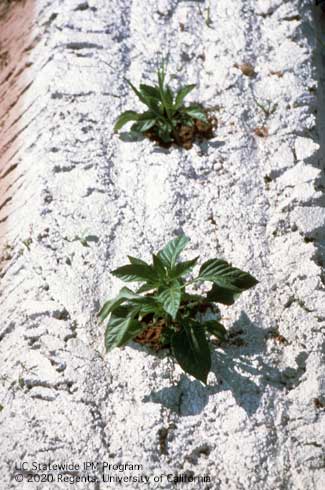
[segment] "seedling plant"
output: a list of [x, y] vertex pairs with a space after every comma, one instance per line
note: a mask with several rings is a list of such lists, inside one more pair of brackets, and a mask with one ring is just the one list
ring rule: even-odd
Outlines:
[[[148, 345], [156, 350], [168, 348], [184, 371], [205, 383], [211, 367], [211, 358], [209, 342], [211, 335], [223, 342], [226, 337], [226, 329], [220, 322], [220, 311], [216, 303], [232, 305], [242, 292], [256, 285], [258, 281], [250, 274], [234, 267], [224, 260], [216, 258], [205, 261], [201, 266], [197, 276], [190, 275], [199, 258], [183, 261], [177, 260], [189, 241], [184, 234], [170, 241], [158, 254], [152, 254], [152, 263], [148, 263], [140, 259], [129, 256], [129, 263], [112, 271], [112, 275], [127, 283], [139, 283], [136, 292], [124, 286], [115, 298], [108, 300], [99, 312], [100, 321], [108, 320], [105, 335], [105, 343], [107, 351], [124, 346], [132, 340], [139, 343]], [[211, 283], [209, 291], [204, 294], [194, 294], [188, 291], [189, 285]]]
[[166, 68], [164, 62], [157, 71], [157, 85], [140, 84], [139, 89], [134, 86], [132, 82], [126, 79], [126, 81], [142, 103], [147, 106], [147, 110], [140, 113], [132, 110], [128, 110], [122, 113], [118, 118], [113, 129], [117, 132], [126, 124], [132, 120], [131, 133], [142, 134], [154, 140], [167, 147], [174, 143], [188, 149], [192, 146], [192, 142], [197, 134], [206, 137], [212, 137], [212, 123], [208, 120], [207, 113], [200, 104], [194, 104], [187, 106], [184, 105], [184, 100], [189, 93], [195, 88], [195, 84], [186, 85], [182, 87], [175, 94], [166, 82]]

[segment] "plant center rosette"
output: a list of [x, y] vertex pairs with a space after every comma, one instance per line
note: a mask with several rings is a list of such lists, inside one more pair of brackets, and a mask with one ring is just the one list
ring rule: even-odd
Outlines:
[[[143, 318], [139, 320], [143, 326], [144, 330], [132, 340], [137, 343], [148, 346], [155, 351], [172, 348], [172, 338], [173, 334], [182, 331], [182, 323], [176, 320], [168, 321], [165, 317], [157, 318], [152, 314], [148, 314]], [[189, 319], [194, 317], [194, 320], [200, 324], [204, 323], [211, 322], [211, 328], [213, 328], [214, 334], [220, 342], [226, 339], [226, 330], [220, 322], [221, 318], [220, 310], [216, 304], [210, 303], [206, 303], [185, 301], [180, 305], [179, 312], [183, 320], [187, 318]]]

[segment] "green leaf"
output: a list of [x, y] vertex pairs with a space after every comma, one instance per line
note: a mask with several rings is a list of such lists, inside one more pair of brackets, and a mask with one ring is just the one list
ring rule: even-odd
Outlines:
[[123, 318], [114, 317], [110, 319], [105, 332], [105, 342], [106, 350], [109, 351], [116, 347], [120, 347], [128, 343], [132, 339], [138, 335], [145, 327], [140, 323], [136, 320], [131, 317]]
[[157, 121], [157, 118], [154, 112], [150, 111], [148, 111], [139, 115], [138, 120], [135, 124], [132, 125], [132, 130], [139, 132], [143, 132], [148, 131], [151, 127], [155, 125]]
[[173, 139], [171, 136], [171, 131], [166, 126], [163, 128], [158, 128], [157, 133], [157, 134], [161, 140], [165, 143], [169, 143], [173, 141]]
[[177, 94], [174, 107], [176, 110], [180, 108], [182, 105], [185, 98], [196, 86], [195, 84], [191, 84], [183, 87], [177, 92]]
[[142, 260], [129, 255], [128, 254], [128, 258], [131, 264], [133, 264], [144, 265], [149, 266], [146, 262]]
[[125, 318], [131, 315], [133, 308], [133, 306], [132, 305], [128, 303], [127, 305], [124, 305], [116, 307], [112, 313], [110, 318], [116, 317], [121, 318]]
[[167, 244], [158, 254], [159, 257], [168, 269], [172, 269], [175, 265], [177, 259], [180, 254], [186, 246], [190, 239], [184, 235], [182, 235], [167, 243]]
[[221, 259], [210, 259], [201, 266], [198, 279], [205, 281], [210, 281], [222, 288], [239, 293], [256, 285], [258, 282], [252, 275], [232, 266], [232, 265]]
[[126, 282], [156, 282], [158, 278], [155, 272], [152, 267], [148, 265], [138, 264], [129, 264], [131, 265], [126, 265], [118, 268], [111, 272], [115, 276]]
[[214, 302], [223, 304], [228, 305], [232, 305], [239, 296], [240, 296], [241, 292], [235, 292], [231, 290], [218, 286], [215, 284], [213, 284], [212, 288], [207, 294], [207, 300], [210, 302]]
[[157, 70], [158, 80], [159, 87], [160, 93], [164, 90], [165, 75], [165, 66], [163, 63], [160, 68], [160, 69]]
[[224, 341], [226, 337], [227, 331], [223, 325], [216, 321], [210, 320], [204, 322], [203, 326], [207, 329], [209, 333], [215, 336], [221, 340]]
[[177, 278], [187, 274], [192, 271], [199, 257], [194, 258], [194, 259], [178, 263], [175, 266], [170, 273], [170, 277], [173, 278]]
[[123, 287], [117, 296], [111, 300], [109, 300], [105, 303], [101, 309], [98, 314], [100, 321], [102, 321], [111, 313], [115, 310], [124, 302], [128, 300], [138, 298], [139, 296], [128, 288], [127, 287]]
[[156, 119], [149, 119], [145, 120], [136, 122], [138, 123], [133, 124], [131, 130], [140, 133], [143, 133], [147, 131], [153, 127], [156, 123]]
[[149, 291], [155, 288], [157, 284], [158, 283], [150, 283], [150, 282], [141, 286], [137, 291], [138, 294]]
[[171, 91], [167, 86], [165, 90], [164, 84], [165, 80], [165, 65], [163, 64], [160, 69], [159, 68], [157, 72], [158, 76], [158, 83], [161, 101], [166, 112], [168, 121], [172, 121], [173, 110], [172, 112], [173, 104], [173, 96]]
[[152, 312], [154, 313], [159, 312], [161, 311], [161, 307], [159, 303], [157, 302], [156, 298], [148, 296], [143, 296], [130, 301], [131, 307], [138, 309], [140, 314], [147, 314]]
[[114, 131], [118, 131], [119, 130], [126, 124], [131, 121], [137, 121], [139, 117], [139, 115], [137, 112], [133, 111], [125, 111], [119, 116], [116, 122], [114, 127]]
[[163, 142], [168, 143], [172, 141], [172, 133], [173, 129], [172, 125], [167, 121], [169, 120], [163, 120], [165, 121], [160, 121], [157, 125], [157, 131], [156, 129], [157, 134], [162, 140]]
[[165, 98], [165, 102], [169, 109], [173, 109], [173, 94], [169, 86], [167, 86], [164, 92]]
[[202, 107], [193, 105], [184, 109], [184, 112], [192, 117], [192, 118], [208, 123], [208, 121], [205, 113]]
[[144, 104], [150, 109], [154, 112], [157, 117], [160, 117], [161, 115], [157, 99], [153, 97], [142, 94], [130, 81], [126, 79], [127, 82], [130, 86], [134, 92], [143, 104]]
[[172, 349], [176, 359], [184, 371], [206, 384], [208, 374], [211, 368], [211, 356], [209, 347], [204, 328], [199, 324], [194, 322], [187, 325], [184, 325], [180, 331], [175, 333], [172, 337]]
[[157, 298], [162, 305], [166, 313], [168, 313], [175, 320], [180, 305], [181, 299], [181, 294], [182, 290], [178, 281], [174, 280], [169, 288], [166, 289], [159, 294]]
[[164, 264], [158, 255], [152, 254], [153, 260], [153, 268], [161, 280], [165, 280], [166, 278], [166, 270]]
[[152, 97], [157, 99], [160, 100], [160, 95], [159, 88], [156, 86], [151, 86], [144, 84], [140, 84], [140, 90], [143, 95], [149, 97], [147, 96]]

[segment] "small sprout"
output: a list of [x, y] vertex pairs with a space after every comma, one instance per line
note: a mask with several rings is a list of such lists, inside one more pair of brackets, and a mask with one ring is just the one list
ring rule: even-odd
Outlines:
[[274, 103], [270, 100], [261, 101], [259, 100], [253, 95], [254, 100], [256, 104], [263, 112], [267, 118], [273, 114], [276, 110], [278, 106], [278, 104], [276, 103]]
[[23, 389], [25, 385], [25, 382], [23, 377], [19, 376], [18, 380], [18, 384], [21, 389]]
[[23, 245], [24, 244], [28, 251], [30, 251], [30, 247], [32, 243], [32, 238], [29, 238], [22, 241]]
[[[207, 113], [201, 105], [197, 104], [193, 104], [189, 106], [184, 106], [184, 100], [189, 93], [195, 88], [194, 84], [183, 86], [174, 94], [166, 81], [165, 63], [157, 71], [157, 85], [140, 84], [139, 90], [128, 80], [126, 80], [130, 87], [140, 100], [147, 108], [146, 112], [139, 113], [132, 110], [128, 110], [122, 113], [117, 119], [114, 128], [116, 133], [125, 125], [130, 122], [133, 122], [131, 129], [132, 141], [135, 135], [143, 135], [154, 141], [156, 141], [163, 146], [168, 147], [173, 143], [189, 149], [196, 135], [201, 135], [207, 138], [212, 137], [212, 125], [207, 117]], [[201, 122], [205, 124], [204, 130], [196, 123]], [[183, 135], [183, 131], [187, 131], [184, 139]]]
[[207, 27], [212, 28], [213, 23], [211, 17], [211, 8], [210, 1], [209, 3], [204, 13], [205, 13], [205, 22], [207, 26]]
[[4, 408], [4, 407], [1, 403], [0, 406], [0, 413]]
[[237, 64], [237, 62], [234, 66], [239, 69], [240, 69], [243, 74], [244, 75], [248, 77], [252, 77], [256, 75], [256, 73], [252, 64], [248, 63]]
[[[227, 331], [220, 321], [220, 311], [216, 303], [232, 305], [242, 292], [255, 286], [258, 282], [253, 276], [234, 267], [224, 260], [215, 258], [206, 261], [202, 264], [196, 277], [188, 278], [200, 257], [184, 261], [177, 260], [189, 241], [184, 234], [170, 241], [158, 254], [152, 254], [152, 263], [149, 264], [140, 259], [129, 256], [130, 263], [112, 271], [112, 275], [126, 282], [139, 282], [136, 292], [124, 286], [116, 297], [105, 302], [98, 315], [102, 322], [109, 317], [105, 334], [105, 343], [107, 351], [124, 346], [132, 340], [138, 343], [151, 346], [156, 351], [163, 348], [168, 348], [183, 370], [202, 382], [207, 384], [207, 377], [211, 367], [211, 357], [209, 343], [211, 336], [223, 344], [227, 337]], [[204, 284], [212, 283], [210, 290], [202, 294], [194, 294], [186, 291], [187, 286]]]

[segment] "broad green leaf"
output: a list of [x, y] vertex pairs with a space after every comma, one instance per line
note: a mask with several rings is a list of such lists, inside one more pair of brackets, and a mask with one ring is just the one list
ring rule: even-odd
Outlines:
[[155, 98], [159, 100], [160, 100], [160, 95], [159, 88], [156, 86], [151, 86], [144, 84], [140, 84], [140, 90], [144, 96], [147, 96]]
[[192, 118], [208, 123], [207, 117], [203, 109], [199, 106], [197, 106], [193, 105], [184, 109], [184, 112], [192, 117]]
[[152, 254], [153, 260], [153, 268], [161, 280], [165, 280], [166, 278], [166, 270], [164, 264], [158, 255]]
[[197, 85], [193, 84], [191, 84], [183, 87], [177, 92], [177, 94], [174, 107], [175, 109], [179, 109], [182, 105], [185, 98], [195, 87]]
[[170, 124], [166, 118], [164, 121], [159, 121], [157, 129], [157, 135], [161, 138], [163, 142], [168, 143], [172, 141], [172, 137], [171, 137], [173, 130], [171, 123]]
[[223, 304], [228, 305], [232, 305], [235, 301], [240, 295], [242, 293], [231, 291], [233, 290], [226, 289], [215, 284], [214, 283], [210, 291], [208, 291], [207, 296], [207, 300], [211, 302], [214, 302]]
[[142, 285], [137, 291], [138, 294], [142, 293], [147, 292], [153, 289], [157, 286], [157, 282], [153, 283], [148, 282], [148, 283]]
[[194, 258], [194, 259], [182, 262], [177, 263], [170, 273], [170, 277], [173, 278], [177, 278], [187, 274], [192, 271], [199, 257]]
[[211, 356], [209, 347], [204, 328], [199, 324], [194, 322], [187, 325], [184, 325], [180, 331], [175, 333], [172, 337], [172, 347], [175, 357], [183, 370], [196, 378], [206, 384], [208, 374], [211, 368]]
[[210, 320], [205, 322], [204, 321], [203, 327], [205, 327], [208, 331], [211, 334], [223, 341], [226, 337], [227, 331], [223, 325], [216, 321]]
[[132, 129], [135, 131], [139, 132], [143, 132], [147, 131], [156, 124], [157, 120], [155, 113], [151, 111], [147, 111], [139, 115], [138, 120], [135, 124], [132, 125]]
[[180, 254], [186, 246], [190, 239], [184, 235], [182, 235], [167, 243], [167, 244], [158, 254], [159, 257], [168, 269], [172, 269], [175, 265], [177, 259]]
[[144, 326], [136, 320], [131, 317], [124, 318], [112, 317], [107, 325], [105, 333], [105, 342], [106, 350], [109, 351], [116, 347], [120, 347], [128, 343], [132, 339], [138, 335], [143, 329], [144, 331]]
[[175, 320], [180, 305], [181, 299], [181, 294], [182, 290], [177, 280], [172, 281], [171, 286], [160, 293], [157, 298], [162, 305], [166, 313], [168, 313]]
[[128, 300], [138, 298], [139, 296], [128, 288], [127, 287], [123, 287], [115, 298], [106, 302], [105, 303], [99, 312], [98, 315], [101, 321], [102, 321], [111, 313], [117, 308], [124, 302]]
[[142, 260], [129, 255], [128, 254], [128, 258], [131, 264], [133, 264], [144, 265], [149, 266], [146, 262]]
[[183, 115], [181, 122], [183, 124], [181, 125], [193, 127], [194, 125], [195, 124], [193, 119], [189, 116], [184, 117]]
[[164, 92], [165, 96], [165, 101], [169, 109], [173, 109], [173, 94], [169, 86], [166, 86], [166, 88]]
[[156, 119], [144, 119], [146, 120], [139, 121], [132, 125], [132, 130], [141, 133], [143, 133], [147, 131], [153, 127], [156, 123]]
[[139, 117], [139, 115], [137, 112], [133, 111], [125, 111], [119, 116], [116, 122], [114, 127], [114, 131], [118, 131], [119, 130], [126, 124], [131, 121], [137, 121]]
[[158, 278], [155, 272], [152, 267], [148, 265], [138, 264], [129, 264], [131, 265], [126, 265], [118, 268], [111, 272], [115, 276], [126, 282], [156, 282]]
[[222, 288], [230, 290], [239, 293], [256, 285], [258, 282], [252, 275], [232, 266], [232, 265], [221, 259], [210, 259], [201, 266], [198, 279], [205, 281], [210, 281]]
[[162, 310], [157, 300], [153, 297], [147, 296], [143, 296], [130, 301], [130, 304], [132, 308], [138, 309], [140, 314], [145, 314], [153, 312], [154, 313]]
[[132, 311], [134, 308], [133, 306], [128, 303], [129, 304], [124, 304], [121, 306], [116, 307], [112, 313], [111, 312], [111, 320], [113, 317], [124, 318], [129, 317], [127, 316], [132, 316]]
[[161, 115], [157, 99], [153, 97], [142, 94], [130, 81], [126, 79], [127, 82], [138, 97], [142, 103], [144, 103], [150, 109], [154, 112], [157, 117], [160, 117]]

